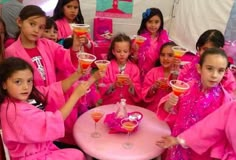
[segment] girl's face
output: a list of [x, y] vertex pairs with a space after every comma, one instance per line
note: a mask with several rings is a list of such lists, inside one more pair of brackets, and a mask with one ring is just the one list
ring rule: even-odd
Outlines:
[[146, 27], [149, 32], [154, 36], [156, 36], [157, 32], [159, 29], [161, 25], [161, 20], [159, 16], [155, 15], [149, 19], [146, 23]]
[[49, 29], [45, 29], [42, 35], [43, 38], [46, 38], [52, 40], [56, 42], [58, 38], [58, 34], [57, 36], [58, 31], [53, 27]]
[[32, 90], [33, 84], [33, 76], [32, 72], [28, 69], [24, 69], [26, 70], [22, 70], [16, 71], [16, 72], [12, 74], [12, 76], [7, 79], [6, 82], [3, 83], [3, 89], [5, 89], [10, 97], [16, 99], [16, 100], [25, 101], [27, 100]]
[[202, 55], [204, 51], [210, 48], [214, 48], [215, 47], [213, 43], [211, 42], [206, 42], [203, 46], [199, 47], [198, 52], [200, 57]]
[[121, 41], [123, 42], [115, 42], [114, 47], [114, 49], [112, 51], [117, 60], [117, 63], [122, 65], [126, 64], [127, 61], [130, 54], [130, 43], [125, 41]]
[[171, 66], [174, 62], [174, 54], [172, 49], [171, 47], [173, 46], [167, 46], [163, 48], [160, 54], [160, 61], [161, 65], [165, 68], [170, 68]]
[[220, 55], [207, 55], [205, 58], [204, 62], [203, 62], [202, 66], [198, 65], [198, 72], [200, 73], [201, 77], [201, 81], [204, 88], [210, 88], [215, 86], [219, 84], [223, 77], [226, 70], [227, 64], [227, 59], [224, 57]]
[[74, 0], [70, 2], [63, 6], [63, 11], [65, 18], [69, 21], [67, 22], [72, 23], [75, 19], [77, 16], [79, 12], [79, 4], [78, 0]]
[[32, 16], [27, 19], [23, 20], [23, 21], [19, 19], [17, 20], [18, 26], [19, 26], [21, 30], [21, 34], [20, 35], [23, 45], [28, 44], [35, 43], [42, 35], [44, 31], [46, 22], [46, 18], [41, 16]]

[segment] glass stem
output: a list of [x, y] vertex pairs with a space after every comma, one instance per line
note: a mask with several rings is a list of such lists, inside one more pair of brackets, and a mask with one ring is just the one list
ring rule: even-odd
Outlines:
[[97, 122], [95, 122], [95, 133], [97, 129]]

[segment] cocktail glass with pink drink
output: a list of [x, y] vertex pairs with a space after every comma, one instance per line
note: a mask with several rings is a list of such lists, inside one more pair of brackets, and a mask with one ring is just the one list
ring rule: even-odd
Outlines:
[[138, 121], [136, 120], [131, 120], [128, 118], [124, 118], [126, 119], [121, 120], [121, 124], [122, 128], [126, 130], [128, 133], [127, 140], [123, 145], [123, 146], [125, 149], [129, 149], [132, 148], [133, 145], [129, 140], [131, 132], [133, 131], [138, 124]]
[[[94, 62], [100, 71], [106, 72], [107, 68], [110, 63], [110, 61], [106, 60], [97, 60]], [[106, 85], [106, 84], [102, 82], [97, 85], [100, 87], [105, 87]]]
[[91, 137], [92, 136], [94, 138], [98, 138], [102, 135], [97, 131], [97, 122], [100, 121], [101, 118], [103, 117], [104, 113], [101, 109], [97, 108], [93, 109], [91, 112], [91, 116], [95, 123], [94, 127], [95, 128], [93, 133], [92, 131]]

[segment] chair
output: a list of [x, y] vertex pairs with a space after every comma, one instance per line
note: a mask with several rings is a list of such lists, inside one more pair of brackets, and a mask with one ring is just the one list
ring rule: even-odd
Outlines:
[[5, 155], [5, 159], [8, 160], [10, 160], [10, 158], [8, 150], [3, 141], [3, 136], [2, 129], [0, 129], [0, 137], [2, 141], [4, 151]]

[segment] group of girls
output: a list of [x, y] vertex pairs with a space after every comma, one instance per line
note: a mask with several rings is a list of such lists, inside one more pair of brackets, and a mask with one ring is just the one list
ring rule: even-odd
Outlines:
[[[141, 25], [137, 34], [147, 38], [142, 45], [138, 45], [125, 34], [121, 33], [113, 37], [108, 53], [109, 65], [106, 72], [98, 71], [88, 76], [78, 68], [76, 53], [81, 50], [81, 44], [87, 52], [94, 46], [88, 35], [76, 36], [70, 27], [70, 23], [85, 23], [80, 8], [79, 0], [59, 0], [54, 12], [53, 19], [49, 18], [41, 8], [33, 5], [25, 6], [20, 13], [17, 22], [20, 29], [19, 36], [14, 43], [5, 49], [3, 61], [0, 66], [0, 88], [1, 122], [4, 138], [4, 142], [8, 148], [12, 159], [67, 159], [70, 154], [70, 159], [84, 159], [83, 155], [79, 150], [67, 149], [60, 150], [51, 142], [56, 141], [57, 146], [62, 147], [66, 144], [70, 147], [76, 147], [73, 139], [72, 128], [78, 116], [92, 106], [96, 106], [100, 97], [103, 104], [115, 103], [122, 98], [126, 99], [128, 104], [141, 104], [157, 114], [159, 118], [165, 120], [170, 124], [172, 135], [176, 136], [219, 108], [222, 104], [231, 100], [231, 94], [235, 88], [235, 80], [227, 69], [228, 62], [225, 52], [219, 48], [224, 46], [224, 38], [218, 30], [208, 30], [200, 36], [196, 46], [198, 53], [195, 60], [184, 67], [178, 78], [189, 83], [190, 87], [186, 93], [179, 97], [175, 96], [168, 84], [168, 78], [171, 73], [172, 65], [179, 62], [175, 59], [172, 47], [177, 44], [170, 42], [167, 33], [163, 28], [164, 24], [161, 11], [156, 8], [150, 8], [143, 12]], [[166, 151], [165, 158], [170, 159], [197, 159], [210, 158], [210, 151], [203, 155], [199, 155], [189, 148], [185, 149], [177, 146]], [[122, 85], [117, 79], [117, 74], [123, 74], [128, 75]], [[105, 83], [105, 87], [96, 86], [94, 82], [100, 79]], [[55, 43], [62, 38], [63, 46]], [[34, 100], [36, 104], [28, 104], [29, 99]], [[167, 137], [166, 139], [176, 142], [174, 137]], [[174, 107], [177, 114], [170, 115]], [[160, 140], [158, 145], [167, 144]], [[87, 88], [91, 88], [90, 92], [86, 93]], [[185, 80], [186, 75], [191, 79]], [[3, 37], [1, 44], [5, 43]], [[31, 128], [35, 128], [33, 134]]]

